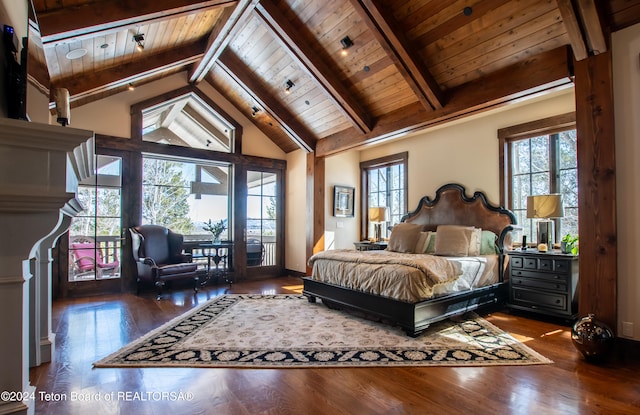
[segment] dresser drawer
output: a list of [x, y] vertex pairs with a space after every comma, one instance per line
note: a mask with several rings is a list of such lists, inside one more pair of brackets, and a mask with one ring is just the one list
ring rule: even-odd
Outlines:
[[567, 283], [570, 276], [566, 274], [550, 273], [545, 273], [541, 272], [529, 271], [515, 269], [511, 269], [511, 273], [510, 274], [512, 278], [516, 277], [520, 277], [540, 279], [547, 281], [552, 281], [556, 282]]
[[512, 287], [516, 288], [519, 287], [528, 287], [536, 289], [543, 289], [563, 293], [567, 293], [567, 284], [562, 281], [554, 281], [541, 279], [537, 279], [517, 277], [512, 277], [511, 282]]
[[512, 287], [513, 303], [529, 307], [533, 309], [542, 308], [558, 310], [567, 310], [567, 305], [568, 303], [566, 295], [522, 289], [517, 287]]
[[[522, 268], [530, 270], [548, 271], [565, 272], [569, 271], [570, 267], [569, 261], [561, 260], [556, 260], [549, 258], [540, 258], [527, 257], [523, 258], [518, 258], [522, 261], [522, 265], [516, 268]], [[517, 267], [516, 266], [512, 264], [513, 267]]]
[[522, 257], [512, 256], [514, 257], [510, 257], [509, 262], [510, 266], [513, 268], [523, 268], [523, 259]]
[[571, 262], [568, 260], [554, 260], [553, 269], [555, 272], [566, 273], [570, 272], [571, 268]]

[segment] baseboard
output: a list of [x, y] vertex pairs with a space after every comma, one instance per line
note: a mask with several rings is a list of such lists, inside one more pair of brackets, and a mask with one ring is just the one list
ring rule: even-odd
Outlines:
[[285, 274], [293, 277], [297, 277], [302, 278], [306, 276], [305, 272], [296, 271], [288, 269], [285, 269]]

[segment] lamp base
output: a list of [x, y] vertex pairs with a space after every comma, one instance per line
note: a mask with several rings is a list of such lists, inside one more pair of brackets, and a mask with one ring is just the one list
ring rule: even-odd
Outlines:
[[374, 226], [374, 237], [375, 241], [373, 242], [380, 242], [381, 240], [381, 225], [380, 223], [376, 223]]
[[542, 220], [537, 222], [537, 244], [546, 244], [551, 250], [554, 240], [554, 222], [550, 220]]

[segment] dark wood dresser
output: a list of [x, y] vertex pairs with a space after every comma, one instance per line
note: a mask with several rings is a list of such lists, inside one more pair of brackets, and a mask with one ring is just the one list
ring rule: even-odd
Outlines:
[[577, 318], [578, 306], [578, 296], [577, 287], [579, 279], [578, 264], [578, 256], [569, 254], [563, 254], [558, 251], [544, 253], [534, 249], [522, 251], [518, 250], [509, 251], [509, 284], [510, 288], [509, 301], [508, 307], [569, 319]]

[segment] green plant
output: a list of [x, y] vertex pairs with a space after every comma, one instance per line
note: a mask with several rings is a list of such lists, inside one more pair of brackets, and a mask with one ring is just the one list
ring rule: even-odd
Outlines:
[[213, 222], [210, 218], [203, 226], [204, 230], [212, 233], [214, 241], [215, 240], [217, 240], [220, 236], [220, 234], [226, 230], [226, 227], [223, 220], [217, 221], [219, 222]]
[[578, 253], [578, 245], [579, 237], [576, 235], [572, 235], [568, 233], [560, 240], [562, 241], [566, 246], [565, 252], [570, 252], [575, 255]]

